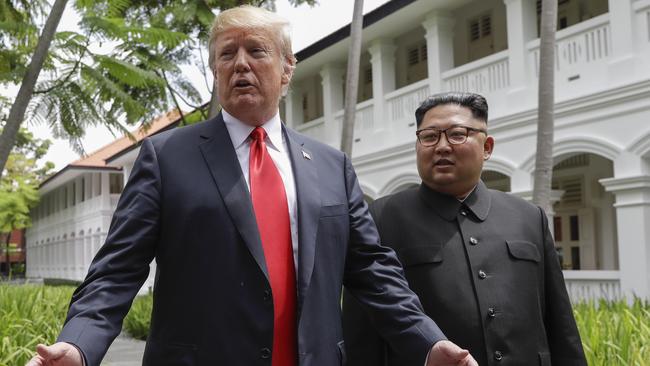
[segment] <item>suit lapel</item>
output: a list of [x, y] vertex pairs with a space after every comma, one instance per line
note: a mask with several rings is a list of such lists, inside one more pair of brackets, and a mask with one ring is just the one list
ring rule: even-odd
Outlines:
[[299, 251], [297, 283], [298, 299], [298, 319], [299, 321], [302, 308], [313, 270], [315, 253], [316, 237], [320, 212], [320, 193], [315, 160], [319, 157], [314, 155], [304, 146], [303, 137], [289, 129], [284, 128], [287, 139], [287, 143], [293, 168], [293, 172], [296, 188], [298, 211]]
[[228, 132], [223, 121], [222, 115], [220, 114], [208, 123], [210, 126], [202, 136], [204, 140], [200, 145], [201, 152], [222, 197], [226, 207], [247, 247], [267, 279], [269, 279], [264, 254], [249, 192]]

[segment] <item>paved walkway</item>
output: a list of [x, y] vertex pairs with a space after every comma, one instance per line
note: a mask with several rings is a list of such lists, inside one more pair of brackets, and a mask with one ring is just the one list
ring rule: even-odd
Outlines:
[[124, 334], [120, 334], [110, 347], [102, 363], [102, 366], [141, 366], [145, 346], [145, 342], [131, 338]]

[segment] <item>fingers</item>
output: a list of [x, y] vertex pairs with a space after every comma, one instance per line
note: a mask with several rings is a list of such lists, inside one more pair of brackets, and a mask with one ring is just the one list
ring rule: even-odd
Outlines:
[[468, 355], [460, 364], [464, 366], [478, 366], [478, 364], [476, 360], [470, 355]]
[[40, 355], [36, 355], [24, 366], [45, 366], [45, 361]]

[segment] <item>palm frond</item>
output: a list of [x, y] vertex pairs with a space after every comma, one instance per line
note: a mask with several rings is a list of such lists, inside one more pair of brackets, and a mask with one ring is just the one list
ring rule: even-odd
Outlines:
[[95, 55], [95, 57], [98, 62], [98, 67], [125, 85], [129, 85], [135, 87], [157, 86], [164, 85], [164, 81], [159, 77], [154, 72], [140, 68], [129, 63], [109, 56]]

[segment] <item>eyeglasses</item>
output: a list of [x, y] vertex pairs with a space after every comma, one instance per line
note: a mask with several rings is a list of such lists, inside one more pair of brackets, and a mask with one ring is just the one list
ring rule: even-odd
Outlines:
[[418, 140], [423, 146], [428, 147], [436, 145], [440, 140], [441, 135], [444, 133], [449, 144], [456, 145], [462, 144], [466, 142], [470, 131], [483, 133], [487, 135], [487, 130], [465, 126], [457, 126], [452, 126], [445, 129], [439, 129], [431, 127], [421, 129], [416, 131], [416, 135]]

